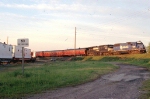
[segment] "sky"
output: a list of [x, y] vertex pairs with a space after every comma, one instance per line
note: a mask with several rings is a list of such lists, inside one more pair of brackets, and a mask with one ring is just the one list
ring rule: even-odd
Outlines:
[[76, 28], [76, 48], [80, 48], [110, 44], [130, 42], [142, 41], [146, 47], [150, 41], [150, 0], [0, 0], [0, 42], [7, 42], [8, 37], [8, 44], [17, 45], [17, 39], [24, 38], [29, 38], [29, 48], [34, 51], [59, 50], [74, 48], [75, 36], [75, 26]]

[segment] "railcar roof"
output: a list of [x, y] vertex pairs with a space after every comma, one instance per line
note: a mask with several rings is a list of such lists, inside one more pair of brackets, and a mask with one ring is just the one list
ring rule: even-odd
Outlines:
[[113, 44], [107, 44], [105, 45], [98, 45], [101, 46], [113, 46]]

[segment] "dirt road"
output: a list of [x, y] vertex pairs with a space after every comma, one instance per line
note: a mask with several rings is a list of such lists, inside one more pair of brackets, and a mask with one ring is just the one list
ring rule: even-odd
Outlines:
[[87, 83], [82, 85], [80, 85], [73, 87], [62, 88], [52, 91], [47, 91], [44, 93], [38, 94], [28, 97], [28, 99], [137, 99], [141, 93], [139, 90], [139, 88], [144, 80], [149, 79], [150, 72], [146, 69], [141, 67], [134, 66], [122, 64], [118, 64], [119, 67], [120, 65], [120, 69], [113, 73], [105, 75], [98, 79], [92, 82]]

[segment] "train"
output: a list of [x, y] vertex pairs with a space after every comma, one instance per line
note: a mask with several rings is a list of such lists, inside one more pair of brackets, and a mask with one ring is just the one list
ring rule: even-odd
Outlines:
[[131, 54], [139, 54], [146, 53], [146, 49], [144, 45], [141, 41], [138, 41], [134, 42], [128, 42], [122, 43], [110, 44], [95, 46], [88, 47], [75, 49], [58, 50], [48, 51], [37, 51], [36, 53], [36, 57], [59, 57], [74, 56], [98, 56], [113, 55]]
[[[4, 43], [0, 42], [0, 64], [4, 63], [8, 63], [15, 62], [13, 63], [17, 62], [22, 61], [22, 47], [17, 46], [15, 45], [11, 45], [5, 44], [5, 41]], [[25, 48], [24, 49], [24, 60], [27, 62], [34, 62], [36, 59], [35, 52], [31, 52], [31, 49]]]
[[[139, 54], [146, 53], [146, 49], [144, 45], [141, 41], [137, 41], [135, 42], [118, 43], [114, 44], [108, 44], [96, 46], [87, 47], [75, 49], [58, 50], [46, 51], [37, 51], [35, 52], [28, 48], [24, 48], [24, 60], [27, 62], [32, 62], [36, 61], [36, 58], [39, 57], [62, 57], [79, 56], [99, 56], [114, 55], [131, 54]], [[5, 62], [9, 63], [13, 62], [13, 63], [22, 61], [22, 47], [20, 47], [16, 45], [10, 45], [3, 43], [0, 42], [0, 64], [5, 63]]]

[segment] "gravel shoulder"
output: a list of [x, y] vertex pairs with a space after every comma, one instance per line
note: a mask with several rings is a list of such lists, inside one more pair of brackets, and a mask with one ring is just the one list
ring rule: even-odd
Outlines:
[[137, 99], [140, 95], [142, 92], [138, 91], [141, 86], [143, 81], [149, 79], [150, 75], [150, 73], [146, 68], [134, 66], [133, 65], [121, 64], [116, 64], [121, 68], [116, 71], [112, 73], [105, 75], [98, 79], [92, 82], [88, 82], [88, 83], [72, 87], [60, 88], [52, 91], [48, 91], [38, 94], [26, 97], [28, 99]]

